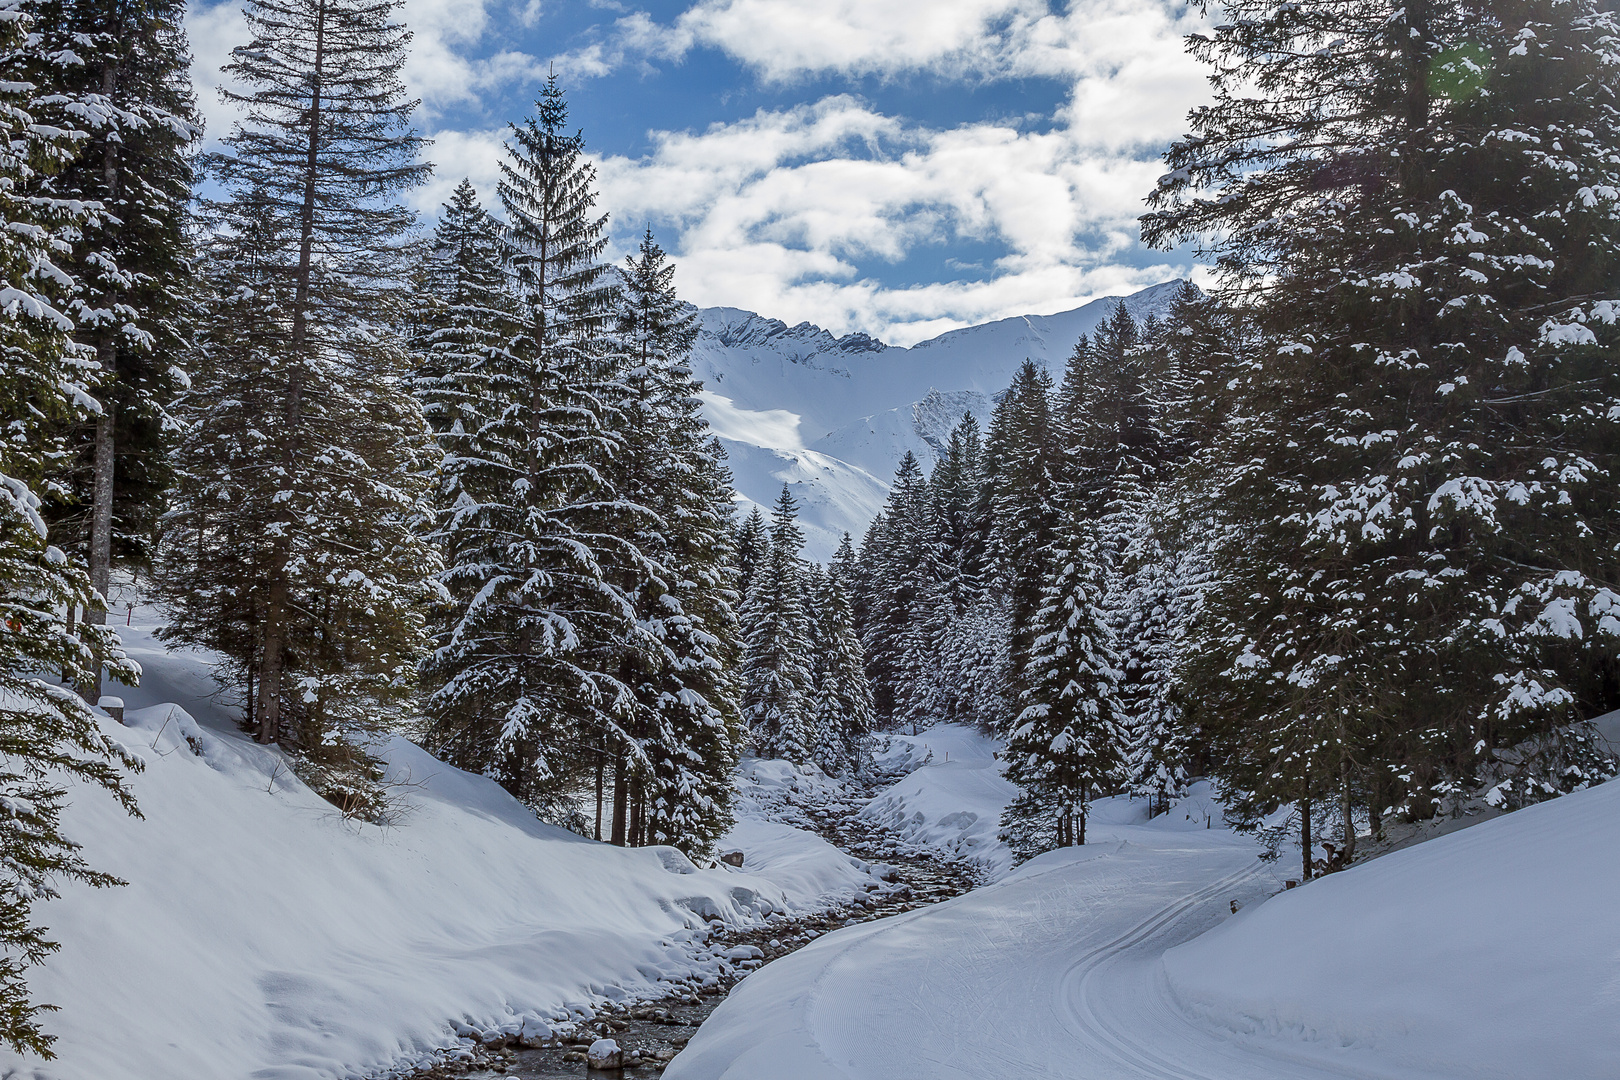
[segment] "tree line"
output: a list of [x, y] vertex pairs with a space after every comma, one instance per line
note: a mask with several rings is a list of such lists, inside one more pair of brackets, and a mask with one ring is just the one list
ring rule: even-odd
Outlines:
[[1141, 226], [1150, 245], [1192, 244], [1217, 270], [1212, 297], [1186, 287], [1161, 323], [1117, 311], [1071, 358], [1060, 380], [1027, 363], [998, 402], [987, 434], [965, 417], [928, 477], [909, 459], [860, 553], [856, 605], [881, 718], [972, 718], [1007, 737], [1007, 773], [1020, 787], [1003, 832], [1020, 856], [1084, 840], [1086, 804], [1097, 795], [1131, 791], [1162, 807], [1195, 775], [1214, 777], [1234, 823], [1300, 837], [1305, 877], [1353, 858], [1357, 832], [1459, 810], [1473, 799], [1507, 810], [1612, 776], [1616, 762], [1583, 721], [1620, 706], [1620, 365], [1616, 365], [1620, 228], [1620, 66], [1614, 13], [1592, 0], [1473, 0], [1396, 5], [1238, 0], [1188, 49], [1209, 68], [1214, 100], [1190, 114], [1191, 134], [1173, 145]]
[[251, 0], [244, 12], [250, 36], [224, 68], [238, 120], [205, 154], [178, 0], [0, 0], [0, 118], [8, 136], [0, 156], [1, 382], [7, 428], [0, 445], [0, 803], [0, 1037], [16, 1048], [51, 1053], [23, 975], [54, 948], [30, 910], [56, 879], [118, 884], [85, 864], [60, 826], [67, 774], [92, 782], [138, 813], [125, 778], [140, 765], [103, 734], [94, 711], [108, 677], [132, 686], [140, 676], [106, 619], [114, 573], [140, 573], [164, 611], [163, 641], [213, 650], [222, 687], [260, 743], [277, 745], [300, 778], [350, 816], [376, 820], [389, 803], [381, 741], [402, 733], [449, 762], [489, 777], [547, 819], [618, 845], [667, 844], [701, 857], [730, 826], [734, 766], [749, 748], [840, 772], [856, 768], [871, 716], [849, 597], [849, 555], [827, 571], [806, 561], [786, 489], [767, 532], [759, 515], [737, 523], [724, 451], [703, 420], [690, 363], [697, 315], [674, 291], [674, 266], [649, 230], [621, 266], [610, 265], [593, 169], [555, 74], [507, 141], [491, 211], [464, 180], [427, 233], [403, 199], [430, 176], [401, 74], [410, 39], [393, 0]]

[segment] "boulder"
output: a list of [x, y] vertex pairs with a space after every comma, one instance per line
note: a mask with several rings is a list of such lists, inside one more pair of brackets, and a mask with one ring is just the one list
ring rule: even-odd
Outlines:
[[606, 1038], [601, 1038], [592, 1043], [587, 1052], [586, 1057], [588, 1068], [600, 1070], [622, 1069], [624, 1057], [623, 1052], [615, 1040]]
[[734, 850], [723, 854], [719, 857], [721, 862], [740, 869], [744, 863], [744, 853], [739, 850]]

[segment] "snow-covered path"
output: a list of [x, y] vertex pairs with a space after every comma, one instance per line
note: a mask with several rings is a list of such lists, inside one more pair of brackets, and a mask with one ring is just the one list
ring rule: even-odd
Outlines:
[[1316, 1058], [1276, 1056], [1270, 1045], [1246, 1045], [1190, 1021], [1172, 1004], [1159, 961], [1163, 952], [1230, 916], [1230, 902], [1250, 903], [1278, 888], [1273, 873], [1258, 861], [1253, 843], [1220, 831], [1171, 832], [1148, 826], [1113, 826], [1092, 846], [1043, 856], [1001, 882], [932, 908], [839, 932], [755, 973], [725, 1002], [666, 1073], [667, 1080], [743, 1080], [767, 1075], [782, 1080], [934, 1080], [979, 1080], [1004, 1076], [1142, 1080], [1282, 1080], [1375, 1075]]

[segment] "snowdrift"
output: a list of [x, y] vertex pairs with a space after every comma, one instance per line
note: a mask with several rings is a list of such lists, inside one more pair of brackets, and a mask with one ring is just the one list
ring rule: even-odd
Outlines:
[[1595, 1080], [1620, 1076], [1620, 921], [1614, 916], [1620, 883], [1620, 782], [1612, 782], [1510, 814], [1390, 855], [1274, 897], [1163, 957], [1170, 987], [1187, 1013], [1247, 1037], [1288, 1040], [1310, 1057], [1394, 1065], [1394, 1076], [1518, 1080]]
[[904, 845], [980, 867], [990, 881], [1003, 876], [1011, 866], [1011, 852], [998, 838], [1001, 814], [1016, 792], [1014, 786], [1003, 777], [995, 754], [1000, 744], [968, 725], [941, 724], [913, 736], [893, 735], [876, 759], [877, 767], [887, 772], [910, 773], [875, 796], [860, 814], [901, 838]]
[[[106, 719], [106, 730], [147, 766], [131, 783], [146, 820], [130, 820], [99, 790], [77, 790], [64, 822], [91, 865], [127, 880], [127, 887], [97, 891], [74, 885], [36, 910], [63, 949], [29, 977], [36, 999], [62, 1007], [45, 1025], [60, 1038], [54, 1063], [0, 1052], [0, 1076], [66, 1080], [167, 1080], [173, 1078], [292, 1080], [361, 1076], [410, 1065], [458, 1042], [456, 1035], [560, 1020], [590, 1001], [655, 994], [665, 981], [713, 976], [724, 960], [704, 947], [708, 918], [744, 923], [861, 891], [874, 880], [857, 862], [811, 834], [745, 827], [730, 843], [747, 851], [764, 872], [699, 869], [672, 848], [616, 849], [543, 824], [490, 781], [449, 767], [403, 739], [386, 745], [386, 758], [406, 809], [389, 828], [350, 822], [290, 774], [279, 752], [197, 720], [179, 705], [160, 704], [129, 712], [126, 728]], [[151, 686], [189, 684], [204, 671], [145, 655]]]

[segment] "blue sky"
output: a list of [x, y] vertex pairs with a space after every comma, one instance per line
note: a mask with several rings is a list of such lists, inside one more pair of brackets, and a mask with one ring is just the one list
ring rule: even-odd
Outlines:
[[[1205, 92], [1201, 72], [1183, 54], [1180, 38], [1199, 24], [1185, 5], [1147, 0], [427, 0], [406, 0], [399, 14], [416, 34], [406, 79], [423, 102], [419, 126], [434, 137], [435, 180], [414, 197], [427, 216], [464, 175], [490, 200], [506, 123], [526, 114], [547, 71], [555, 65], [599, 169], [602, 208], [610, 212], [619, 251], [648, 223], [678, 261], [682, 295], [701, 305], [730, 304], [794, 322], [807, 319], [840, 333], [860, 329], [901, 345], [988, 319], [1061, 310], [1191, 272], [1190, 255], [1146, 251], [1137, 239], [1135, 220], [1158, 172], [1158, 155]], [[227, 131], [230, 117], [214, 99], [218, 65], [244, 37], [237, 0], [194, 0], [189, 25], [211, 135]]]

